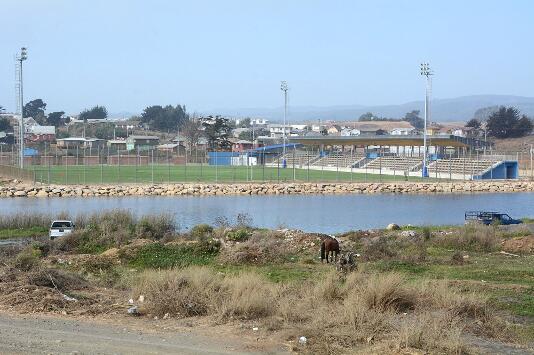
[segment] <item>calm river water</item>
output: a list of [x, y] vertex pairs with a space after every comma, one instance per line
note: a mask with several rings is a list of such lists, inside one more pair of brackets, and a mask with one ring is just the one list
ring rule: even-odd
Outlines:
[[313, 232], [336, 233], [356, 229], [381, 228], [390, 223], [419, 225], [428, 224], [463, 224], [465, 210], [493, 210], [506, 212], [513, 217], [534, 217], [534, 193], [500, 193], [496, 194], [451, 194], [403, 195], [387, 194], [365, 195], [355, 194], [345, 195], [233, 196], [224, 196], [146, 197], [135, 197], [51, 198], [0, 198], [0, 214], [7, 215], [22, 212], [36, 212], [50, 214], [65, 212], [72, 216], [82, 213], [103, 211], [117, 208], [130, 210], [137, 215], [161, 213], [169, 213], [174, 215], [179, 226], [183, 230], [200, 223], [213, 224], [217, 217], [226, 217], [231, 223], [239, 213], [246, 213], [252, 218], [253, 226], [276, 228], [280, 227], [295, 228]]

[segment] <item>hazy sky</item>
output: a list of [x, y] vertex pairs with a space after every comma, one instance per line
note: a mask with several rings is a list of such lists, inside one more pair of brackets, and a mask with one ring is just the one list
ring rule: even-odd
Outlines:
[[279, 80], [289, 81], [291, 105], [305, 105], [392, 104], [421, 99], [425, 89], [418, 69], [420, 61], [429, 61], [436, 72], [433, 96], [443, 98], [475, 94], [506, 94], [534, 96], [534, 2], [529, 0], [487, 1], [426, 1], [246, 0], [192, 0], [188, 1], [138, 0], [0, 0], [0, 104], [12, 110], [14, 106], [14, 71], [13, 56], [22, 45], [29, 46], [29, 58], [25, 65], [25, 99], [43, 98], [48, 104], [48, 111], [61, 110], [73, 113], [97, 104], [108, 106], [108, 112], [130, 111], [136, 112], [151, 104], [186, 104], [189, 111], [219, 108], [260, 107], [276, 107], [283, 104]]

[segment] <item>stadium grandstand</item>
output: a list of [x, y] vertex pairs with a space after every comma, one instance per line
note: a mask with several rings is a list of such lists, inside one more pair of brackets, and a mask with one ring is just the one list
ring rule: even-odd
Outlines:
[[[291, 149], [287, 150], [285, 155], [281, 154], [266, 164], [282, 165], [290, 167], [320, 170], [328, 170], [358, 172], [389, 175], [422, 176], [423, 164], [423, 137], [419, 135], [405, 135], [401, 136], [385, 135], [361, 135], [359, 136], [318, 136], [290, 137], [290, 141], [294, 144]], [[428, 153], [427, 169], [429, 177], [440, 179], [460, 179], [464, 180], [487, 179], [513, 179], [518, 178], [518, 163], [515, 157], [492, 154], [492, 146], [486, 141], [474, 138], [469, 138], [452, 135], [440, 135], [427, 138]]]

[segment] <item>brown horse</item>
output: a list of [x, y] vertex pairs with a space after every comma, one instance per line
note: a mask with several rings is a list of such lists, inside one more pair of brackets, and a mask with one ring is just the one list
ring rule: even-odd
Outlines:
[[321, 259], [322, 263], [326, 258], [326, 262], [329, 263], [329, 258], [332, 262], [336, 262], [338, 254], [340, 251], [339, 243], [335, 238], [331, 237], [327, 237], [322, 241], [321, 246], [320, 252], [321, 254]]

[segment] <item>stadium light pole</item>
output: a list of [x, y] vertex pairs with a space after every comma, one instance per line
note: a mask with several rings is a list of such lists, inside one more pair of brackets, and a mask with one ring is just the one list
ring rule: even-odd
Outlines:
[[283, 135], [283, 168], [287, 167], [286, 166], [285, 153], [286, 155], [286, 129], [287, 109], [287, 96], [288, 86], [287, 81], [281, 81], [281, 89], [284, 93], [284, 106], [283, 125], [283, 129], [282, 127]]
[[19, 74], [19, 89], [18, 96], [19, 94], [20, 115], [21, 115], [20, 119], [19, 134], [20, 161], [19, 165], [22, 170], [24, 167], [24, 116], [23, 107], [24, 109], [23, 96], [23, 61], [27, 60], [27, 48], [22, 46], [20, 53], [16, 58], [19, 63], [20, 67]]
[[426, 77], [426, 90], [425, 94], [424, 115], [424, 127], [423, 138], [424, 152], [423, 159], [422, 176], [423, 178], [428, 177], [427, 164], [427, 123], [430, 116], [430, 103], [431, 81], [431, 77], [433, 74], [430, 68], [429, 63], [423, 63], [420, 65], [421, 75]]

